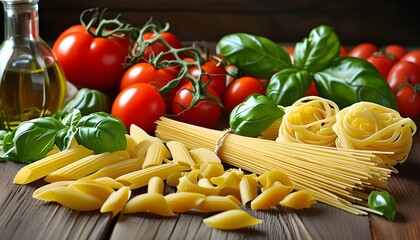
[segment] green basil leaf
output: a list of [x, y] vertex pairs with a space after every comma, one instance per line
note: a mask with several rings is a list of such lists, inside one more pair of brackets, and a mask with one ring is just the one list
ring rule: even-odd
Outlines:
[[340, 52], [340, 43], [338, 38], [336, 34], [334, 33], [332, 28], [324, 25], [322, 25], [310, 31], [309, 38], [304, 38], [302, 42], [298, 42], [295, 47], [294, 54], [294, 66], [301, 69], [305, 69], [311, 72], [317, 72], [322, 70], [328, 66], [332, 60], [339, 56]]
[[102, 92], [98, 90], [86, 88], [81, 88], [78, 92], [74, 98], [65, 105], [61, 111], [61, 115], [64, 116], [72, 112], [74, 108], [80, 110], [81, 115], [84, 116], [96, 112], [109, 112], [111, 105], [108, 96]]
[[234, 65], [244, 73], [259, 78], [269, 78], [276, 72], [280, 70], [291, 66], [291, 60], [288, 52], [276, 43], [266, 38], [243, 33], [236, 33], [227, 35], [220, 39], [216, 46], [216, 52], [222, 55], [228, 64]]
[[329, 99], [333, 101], [341, 108], [347, 107], [356, 102], [364, 101], [376, 103], [393, 109], [397, 109], [397, 105], [395, 97], [391, 90], [390, 86], [373, 65], [362, 59], [351, 57], [340, 57], [333, 60], [329, 66], [321, 72], [314, 73], [314, 77], [318, 91], [321, 97]]
[[73, 109], [73, 111], [68, 114], [66, 114], [62, 120], [63, 125], [67, 127], [74, 126], [76, 126], [78, 122], [79, 122], [82, 117], [82, 115], [79, 109]]
[[369, 194], [368, 199], [368, 204], [369, 208], [376, 210], [382, 213], [389, 221], [393, 221], [396, 215], [397, 210], [396, 203], [396, 202], [393, 196], [387, 192], [383, 191], [373, 191]]
[[77, 130], [76, 126], [68, 126], [58, 132], [55, 142], [57, 146], [60, 150], [64, 150], [68, 149], [71, 145], [72, 141], [76, 134], [78, 129]]
[[253, 137], [257, 137], [272, 124], [277, 120], [283, 117], [284, 113], [283, 109], [279, 107], [265, 96], [260, 94], [252, 94], [243, 102], [235, 107], [232, 111], [229, 119], [230, 127], [236, 134], [244, 136]]
[[46, 117], [42, 118], [38, 118], [27, 121], [20, 123], [14, 131], [14, 136], [13, 141], [16, 153], [16, 161], [27, 162], [33, 162], [42, 158], [52, 149], [55, 143], [55, 138], [57, 134], [64, 126], [60, 121], [54, 118], [50, 117]]
[[75, 136], [78, 143], [96, 152], [96, 153], [111, 152], [119, 150], [125, 150], [127, 146], [127, 143], [125, 135], [127, 134], [126, 128], [123, 122], [110, 114], [102, 112], [90, 114], [81, 118], [77, 125], [77, 132]]
[[280, 71], [274, 74], [271, 78], [267, 86], [266, 91], [266, 96], [273, 102], [278, 105], [285, 106], [290, 106], [296, 101], [305, 96], [307, 91], [310, 87], [312, 82], [312, 75], [308, 71], [304, 70], [299, 70], [295, 68], [288, 68]]

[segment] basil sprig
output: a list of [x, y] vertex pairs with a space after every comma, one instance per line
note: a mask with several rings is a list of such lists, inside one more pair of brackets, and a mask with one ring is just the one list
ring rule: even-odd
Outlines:
[[289, 55], [284, 53], [278, 45], [267, 39], [243, 33], [231, 34], [224, 37], [217, 43], [217, 53], [222, 55], [228, 64], [236, 65], [241, 72], [256, 77], [270, 78], [266, 91], [266, 96], [278, 105], [288, 106], [305, 95], [311, 85], [307, 81], [314, 81], [320, 96], [336, 102], [341, 109], [357, 102], [364, 101], [373, 102], [390, 108], [397, 109], [396, 100], [388, 84], [372, 64], [364, 60], [350, 57], [340, 57], [340, 42], [338, 37], [330, 26], [322, 25], [312, 30], [307, 38], [296, 44], [293, 64], [291, 64]]
[[127, 131], [122, 121], [107, 113], [101, 112], [95, 112], [83, 117], [78, 109], [75, 109], [65, 117], [61, 121], [51, 117], [38, 118], [23, 122], [16, 127], [13, 131], [4, 136], [3, 141], [3, 149], [5, 153], [2, 158], [9, 161], [21, 162], [28, 163], [36, 161], [44, 157], [55, 145], [61, 150], [67, 149], [70, 145], [73, 138], [76, 138], [78, 143], [92, 150], [96, 153], [111, 152], [126, 149], [127, 144], [125, 136]]

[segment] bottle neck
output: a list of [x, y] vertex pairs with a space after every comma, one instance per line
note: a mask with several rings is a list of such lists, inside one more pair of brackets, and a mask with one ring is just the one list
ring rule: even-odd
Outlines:
[[39, 41], [40, 39], [39, 35], [38, 16], [38, 6], [37, 2], [30, 2], [14, 3], [10, 1], [3, 1], [4, 7], [5, 33], [5, 39], [8, 40], [8, 39], [32, 41]]

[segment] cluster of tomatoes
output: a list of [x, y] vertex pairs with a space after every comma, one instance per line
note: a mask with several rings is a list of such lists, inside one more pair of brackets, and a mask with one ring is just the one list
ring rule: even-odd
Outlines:
[[400, 45], [395, 44], [386, 46], [382, 49], [371, 43], [362, 43], [353, 48], [348, 52], [343, 55], [362, 58], [368, 61], [374, 65], [382, 76], [386, 79], [395, 95], [397, 101], [399, 113], [405, 117], [415, 117], [420, 114], [420, 50], [410, 50]]

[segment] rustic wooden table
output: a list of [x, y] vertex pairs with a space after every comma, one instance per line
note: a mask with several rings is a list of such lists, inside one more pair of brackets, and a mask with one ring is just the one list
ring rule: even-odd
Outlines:
[[[363, 216], [357, 216], [321, 203], [316, 203], [312, 208], [301, 211], [293, 211], [280, 208], [267, 211], [253, 211], [253, 215], [264, 220], [263, 224], [235, 231], [225, 231], [215, 230], [202, 223], [202, 219], [210, 215], [196, 212], [180, 214], [173, 217], [162, 217], [146, 213], [130, 215], [121, 215], [112, 219], [109, 214], [102, 214], [98, 211], [84, 212], [74, 211], [55, 203], [46, 203], [32, 198], [32, 194], [35, 189], [45, 184], [43, 179], [24, 186], [14, 185], [12, 181], [15, 175], [23, 165], [14, 163], [0, 163], [0, 239], [8, 240], [19, 239], [110, 239], [114, 240], [125, 239], [246, 239], [379, 239], [420, 239], [420, 132], [414, 136], [414, 143], [408, 160], [402, 166], [397, 166], [401, 173], [392, 175], [389, 181], [390, 191], [396, 199], [398, 207], [397, 215], [394, 222], [390, 222], [383, 218], [375, 215]], [[416, 122], [418, 126], [420, 122], [418, 118]], [[174, 191], [168, 188], [167, 191]]]

